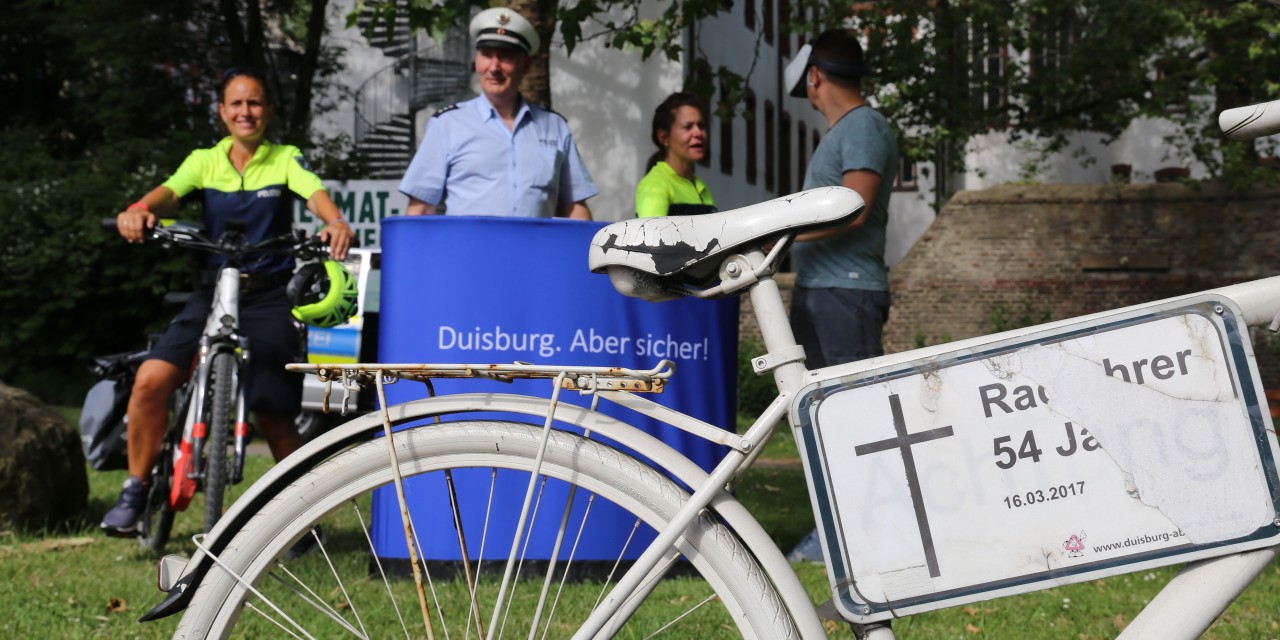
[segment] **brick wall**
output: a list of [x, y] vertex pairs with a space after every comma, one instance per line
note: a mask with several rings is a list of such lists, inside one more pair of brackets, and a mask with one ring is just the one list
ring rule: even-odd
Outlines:
[[[1082, 315], [1274, 275], [1280, 270], [1280, 191], [1238, 193], [1221, 187], [1172, 184], [1066, 185], [997, 188], [955, 195], [924, 236], [890, 274], [893, 304], [884, 344], [890, 352], [991, 333], [1001, 326], [1009, 328]], [[1266, 388], [1280, 388], [1280, 343], [1261, 333], [1255, 343]]]

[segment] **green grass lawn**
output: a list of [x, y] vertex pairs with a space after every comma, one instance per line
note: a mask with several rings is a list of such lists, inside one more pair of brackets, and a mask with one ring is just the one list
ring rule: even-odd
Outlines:
[[[96, 531], [96, 518], [113, 503], [125, 473], [90, 471], [90, 508], [83, 521], [68, 530], [41, 537], [0, 531], [0, 601], [5, 603], [0, 621], [0, 638], [158, 638], [171, 636], [176, 618], [142, 625], [135, 620], [162, 598], [155, 585], [155, 558], [132, 540], [107, 539]], [[1177, 569], [1167, 568], [922, 614], [895, 622], [895, 630], [902, 639], [955, 639], [988, 638], [1077, 640], [1115, 637]], [[750, 472], [736, 492], [785, 552], [813, 527], [804, 478], [788, 433], [783, 433], [766, 453], [764, 463]], [[1280, 638], [1280, 565], [1273, 565], [1204, 637], [1228, 639]], [[179, 515], [170, 550], [188, 556], [194, 549], [189, 538], [200, 526], [199, 496], [190, 511]], [[807, 564], [796, 567], [816, 603], [830, 598], [824, 568]], [[353, 538], [350, 548], [358, 549], [358, 528], [344, 521], [327, 528], [332, 546], [345, 537]], [[256, 478], [271, 466], [268, 457], [251, 457], [245, 475]], [[363, 551], [335, 554], [337, 562], [363, 566], [367, 559]], [[694, 634], [676, 633], [675, 637], [721, 637], [726, 633], [717, 626]], [[846, 624], [827, 623], [831, 637], [852, 638]], [[681, 599], [678, 584], [654, 596]], [[270, 637], [277, 635], [264, 628], [247, 637]], [[373, 581], [355, 589], [381, 589]], [[233, 488], [232, 499], [243, 490], [243, 485]]]

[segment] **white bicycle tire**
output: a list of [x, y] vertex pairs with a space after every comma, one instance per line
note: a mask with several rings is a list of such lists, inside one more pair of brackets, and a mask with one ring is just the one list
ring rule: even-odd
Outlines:
[[[251, 518], [220, 554], [220, 561], [256, 585], [281, 555], [321, 517], [375, 487], [393, 482], [385, 441], [378, 439], [349, 448], [324, 462], [283, 489]], [[744, 638], [796, 638], [799, 633], [775, 589], [738, 537], [719, 521], [705, 516], [695, 519], [679, 548], [714, 590]], [[689, 495], [671, 480], [628, 455], [606, 445], [561, 431], [553, 431], [548, 441], [542, 474], [567, 481], [613, 502], [660, 530]], [[542, 434], [541, 428], [510, 422], [471, 421], [446, 423], [401, 431], [394, 435], [402, 473], [407, 476], [448, 468], [483, 467], [523, 470], [531, 469]], [[214, 566], [201, 582], [174, 635], [179, 638], [228, 638], [241, 613], [246, 596], [253, 597], [227, 570]]]

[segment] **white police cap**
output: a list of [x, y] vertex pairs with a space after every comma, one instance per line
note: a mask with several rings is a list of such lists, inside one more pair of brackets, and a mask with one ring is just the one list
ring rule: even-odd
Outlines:
[[538, 51], [540, 40], [532, 24], [516, 11], [506, 7], [497, 7], [481, 11], [470, 22], [470, 35], [478, 48], [488, 46], [514, 48], [532, 56]]

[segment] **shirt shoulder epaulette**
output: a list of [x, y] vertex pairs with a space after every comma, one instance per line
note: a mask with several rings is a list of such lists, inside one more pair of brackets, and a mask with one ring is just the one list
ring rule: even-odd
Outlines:
[[432, 115], [432, 118], [438, 117], [449, 112], [454, 111], [460, 108], [460, 104], [456, 103], [445, 107], [439, 110]]
[[530, 102], [529, 105], [531, 109], [535, 109], [555, 115], [563, 121], [567, 123], [567, 119], [562, 115], [552, 109], [539, 104], [537, 104]]

